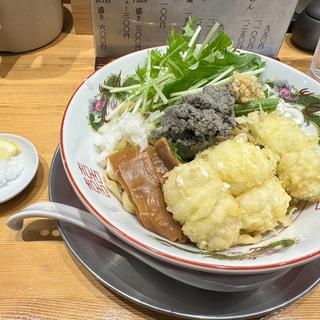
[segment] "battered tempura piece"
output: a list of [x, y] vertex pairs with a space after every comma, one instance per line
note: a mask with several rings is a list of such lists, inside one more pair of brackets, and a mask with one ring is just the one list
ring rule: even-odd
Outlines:
[[243, 231], [249, 233], [258, 233], [262, 234], [268, 231], [273, 230], [280, 224], [286, 226], [291, 224], [291, 217], [287, 213], [287, 212], [291, 198], [286, 192], [282, 186], [281, 183], [277, 177], [273, 176], [260, 186], [253, 188], [239, 196], [240, 206], [244, 209], [241, 218]]
[[317, 138], [305, 135], [300, 129], [298, 125], [292, 120], [280, 115], [278, 112], [269, 113], [261, 112], [253, 112], [246, 117], [242, 117], [240, 120], [241, 125], [244, 121], [244, 126], [248, 128], [253, 139], [252, 143], [266, 147], [268, 147], [274, 152], [279, 155], [290, 152], [295, 152], [303, 150], [310, 147], [311, 148], [316, 149], [317, 145]]
[[206, 217], [200, 218], [195, 214], [188, 219], [182, 228], [185, 235], [189, 236], [189, 239], [197, 244], [199, 248], [211, 251], [226, 249], [238, 243], [239, 237], [239, 230], [241, 226], [240, 216], [241, 210], [236, 200], [228, 193], [223, 197], [219, 198], [214, 206]]
[[279, 156], [279, 162], [277, 168], [277, 173], [284, 187], [292, 197], [303, 200], [320, 201], [320, 154], [318, 148], [318, 137], [306, 136], [300, 129], [296, 123], [292, 120], [279, 115], [277, 112], [269, 114], [265, 113], [255, 113], [249, 114], [247, 118], [241, 119], [241, 123], [244, 121], [243, 125], [249, 130], [254, 142], [255, 143], [269, 148]]
[[277, 170], [279, 176], [285, 188], [292, 197], [305, 200], [314, 201], [320, 201], [320, 154], [314, 149], [310, 148], [302, 151], [283, 154], [281, 157]]
[[262, 150], [258, 147], [248, 142], [246, 135], [240, 135], [233, 139], [227, 140], [199, 154], [198, 158], [206, 159], [211, 166], [218, 171], [221, 176], [222, 180], [230, 185], [230, 191], [233, 196], [237, 196], [251, 188], [261, 185], [274, 174], [276, 166], [276, 161], [271, 153], [266, 150]]
[[181, 223], [184, 234], [188, 236], [190, 240], [196, 243], [199, 248], [211, 251], [225, 249], [237, 243], [239, 236], [239, 232], [241, 225], [241, 210], [237, 201], [229, 193], [227, 184], [222, 181], [219, 175], [206, 161], [199, 159], [179, 166], [170, 171], [166, 182], [163, 187], [165, 200], [168, 206], [168, 210], [172, 212], [174, 219]]
[[247, 136], [243, 135], [232, 140], [225, 141], [203, 152], [192, 162], [180, 165], [168, 173], [168, 177], [163, 187], [164, 195], [168, 208], [173, 214], [174, 219], [181, 223], [183, 232], [199, 247], [210, 251], [226, 249], [238, 243], [244, 244], [255, 243], [260, 240], [263, 233], [273, 230], [279, 225], [288, 225], [291, 221], [287, 214], [290, 198], [275, 175], [276, 159], [270, 151], [253, 145], [246, 141]]

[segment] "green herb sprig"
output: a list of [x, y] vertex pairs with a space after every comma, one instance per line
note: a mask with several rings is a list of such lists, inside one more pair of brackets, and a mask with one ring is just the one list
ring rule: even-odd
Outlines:
[[144, 64], [136, 69], [136, 73], [130, 76], [131, 80], [130, 85], [113, 86], [108, 84], [101, 85], [101, 89], [113, 94], [122, 95], [124, 100], [119, 107], [106, 115], [106, 120], [110, 120], [114, 117], [125, 112], [151, 112], [164, 109], [173, 104], [182, 97], [188, 94], [201, 92], [203, 87], [207, 85], [213, 85], [217, 86], [230, 83], [234, 72], [254, 74], [258, 76], [264, 71], [265, 64], [258, 55], [247, 53], [242, 53], [232, 47], [232, 41], [219, 23], [215, 23], [202, 44], [198, 44], [201, 28], [195, 19], [190, 18], [181, 34], [174, 28], [169, 32], [166, 52], [155, 49], [149, 50]]

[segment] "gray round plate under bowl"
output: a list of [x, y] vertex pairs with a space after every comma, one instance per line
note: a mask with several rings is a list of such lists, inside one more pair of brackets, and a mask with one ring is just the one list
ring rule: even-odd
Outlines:
[[[166, 276], [143, 263], [126, 252], [82, 229], [73, 225], [59, 222], [59, 230], [70, 251], [91, 274], [104, 285], [123, 297], [138, 304], [156, 311], [174, 316], [192, 319], [213, 319], [217, 320], [248, 319], [264, 315], [282, 308], [293, 302], [308, 292], [317, 285], [320, 280], [320, 259], [293, 269], [277, 280], [254, 291], [224, 293], [204, 290], [190, 286]], [[60, 155], [60, 150], [58, 148], [51, 163], [49, 183], [49, 197], [51, 201], [60, 202], [84, 209], [83, 205], [74, 192], [65, 174]]]

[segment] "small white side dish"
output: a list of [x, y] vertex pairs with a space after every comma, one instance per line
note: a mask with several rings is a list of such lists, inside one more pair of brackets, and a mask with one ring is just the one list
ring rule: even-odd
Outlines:
[[39, 162], [39, 158], [38, 153], [35, 147], [31, 142], [24, 138], [20, 136], [12, 134], [4, 134], [0, 133], [0, 138], [8, 139], [13, 141], [17, 143], [21, 150], [20, 154], [15, 157], [17, 162], [21, 164], [23, 168], [22, 172], [19, 175], [16, 179], [10, 181], [0, 188], [0, 204], [5, 202], [11, 199], [17, 195], [27, 187], [33, 178], [36, 173], [38, 166]]

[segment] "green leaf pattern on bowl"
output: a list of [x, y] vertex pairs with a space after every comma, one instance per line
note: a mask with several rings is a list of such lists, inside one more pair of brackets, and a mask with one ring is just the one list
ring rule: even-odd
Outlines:
[[222, 252], [214, 251], [216, 252], [211, 252], [204, 250], [192, 250], [180, 245], [167, 240], [158, 236], [150, 235], [151, 238], [158, 241], [167, 246], [172, 247], [190, 253], [194, 254], [201, 255], [206, 258], [212, 258], [222, 260], [253, 260], [260, 256], [269, 255], [279, 251], [293, 246], [298, 243], [298, 240], [294, 238], [285, 238], [278, 240], [270, 242], [267, 244], [262, 246], [256, 247], [250, 249], [246, 252], [234, 251], [226, 251]]

